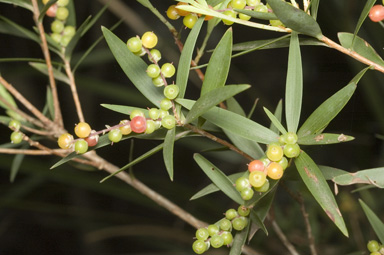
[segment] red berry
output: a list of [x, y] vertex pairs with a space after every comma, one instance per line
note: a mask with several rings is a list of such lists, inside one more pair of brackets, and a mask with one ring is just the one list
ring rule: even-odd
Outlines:
[[97, 145], [99, 139], [99, 135], [95, 134], [97, 135], [92, 135], [92, 133], [94, 133], [97, 131], [93, 130], [92, 129], [91, 135], [84, 139], [88, 144], [89, 148], [90, 147]]
[[141, 133], [145, 132], [147, 125], [145, 117], [138, 115], [132, 119], [130, 123], [131, 129], [133, 132], [137, 133]]
[[248, 168], [249, 172], [257, 171], [261, 171], [263, 172], [265, 167], [263, 162], [260, 160], [255, 160], [251, 161], [248, 165]]
[[371, 9], [368, 16], [374, 22], [378, 22], [384, 19], [384, 6], [382, 5], [376, 5], [371, 8]]

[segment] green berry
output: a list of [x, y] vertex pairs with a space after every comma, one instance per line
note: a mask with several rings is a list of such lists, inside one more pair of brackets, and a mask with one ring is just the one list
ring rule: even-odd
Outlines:
[[260, 4], [260, 0], [246, 0], [248, 6], [253, 6], [254, 7]]
[[82, 154], [88, 151], [88, 143], [83, 139], [78, 139], [75, 143], [74, 149], [77, 154]]
[[173, 100], [174, 99], [178, 96], [179, 92], [179, 87], [176, 85], [169, 85], [165, 87], [164, 92], [164, 96], [169, 99]]
[[[224, 11], [223, 14], [230, 17], [235, 18], [236, 18], [236, 14], [235, 12], [231, 10], [226, 10], [228, 11]], [[225, 19], [222, 20], [225, 25], [231, 25], [235, 22]]]
[[288, 166], [289, 163], [287, 158], [285, 157], [283, 157], [280, 161], [276, 162], [279, 163], [282, 167], [284, 171]]
[[218, 226], [213, 224], [212, 224], [207, 227], [207, 228], [209, 235], [209, 236], [213, 236], [219, 233], [220, 230]]
[[113, 143], [118, 143], [122, 138], [122, 133], [120, 129], [115, 129], [111, 130], [108, 134], [108, 139]]
[[173, 76], [175, 74], [176, 70], [173, 64], [169, 63], [166, 63], [162, 65], [161, 70], [161, 71], [164, 76], [164, 77], [169, 78]]
[[237, 9], [244, 9], [244, 8], [246, 5], [246, 0], [232, 0], [231, 3], [232, 8]]
[[154, 64], [150, 64], [147, 68], [146, 72], [149, 77], [151, 78], [155, 78], [159, 76], [160, 74], [160, 67], [158, 65]]
[[14, 119], [10, 121], [8, 125], [9, 128], [15, 131], [18, 131], [20, 129], [21, 125], [21, 124], [18, 120], [14, 120]]
[[219, 235], [215, 235], [211, 237], [210, 242], [211, 246], [215, 248], [221, 248], [219, 247], [223, 246], [224, 242], [224, 239]]
[[169, 112], [166, 110], [160, 109], [160, 118], [162, 119], [169, 115]]
[[272, 162], [266, 157], [264, 157], [259, 160], [262, 161], [265, 167], [266, 167]]
[[293, 158], [298, 157], [301, 151], [299, 145], [297, 144], [286, 144], [284, 147], [284, 155], [289, 158]]
[[232, 221], [232, 225], [234, 229], [240, 231], [242, 230], [247, 226], [248, 222], [247, 218], [242, 216], [237, 218], [236, 218]]
[[175, 127], [176, 123], [175, 117], [172, 115], [168, 115], [164, 117], [161, 122], [163, 127], [167, 129], [171, 129]]
[[223, 245], [229, 245], [231, 244], [233, 240], [233, 236], [232, 236], [231, 232], [225, 231], [221, 233], [221, 236], [223, 239], [224, 240]]
[[156, 62], [156, 63], [160, 61], [161, 59], [161, 52], [159, 50], [155, 49], [151, 49], [150, 51], [150, 55], [148, 55], [148, 57], [149, 61], [153, 63]]
[[227, 219], [225, 218], [221, 220], [220, 223], [220, 229], [226, 231], [230, 230], [232, 226], [232, 223]]
[[135, 109], [131, 111], [130, 116], [131, 121], [134, 117], [139, 116], [145, 117], [145, 115], [142, 111], [138, 109]]
[[263, 4], [261, 4], [257, 5], [254, 9], [254, 11], [265, 13], [268, 13], [268, 8], [267, 6]]
[[254, 171], [249, 174], [249, 182], [253, 187], [258, 188], [262, 186], [263, 186], [266, 181], [266, 174], [264, 172], [258, 171]]
[[161, 100], [160, 104], [160, 108], [163, 110], [168, 111], [171, 107], [172, 109], [172, 101], [170, 99], [166, 98], [165, 98]]
[[239, 17], [242, 21], [243, 20], [247, 21], [251, 19], [251, 16], [241, 13], [239, 13]]
[[198, 18], [196, 14], [192, 13], [191, 13], [187, 15], [183, 18], [183, 24], [188, 28], [192, 29], [196, 22], [197, 22]]
[[55, 33], [59, 34], [63, 31], [64, 27], [64, 25], [62, 21], [58, 20], [54, 20], [51, 24], [51, 29], [53, 33]]
[[76, 31], [75, 27], [71, 26], [65, 26], [64, 30], [63, 31], [63, 35], [66, 36], [73, 37], [75, 35]]
[[62, 36], [60, 42], [60, 44], [64, 47], [66, 47], [72, 39], [72, 37], [70, 36]]
[[381, 255], [383, 254], [377, 251], [375, 252], [371, 252], [370, 255]]
[[196, 232], [196, 237], [198, 240], [202, 240], [204, 241], [209, 237], [209, 233], [207, 229], [208, 228], [199, 228]]
[[24, 134], [18, 131], [15, 131], [11, 133], [10, 139], [12, 143], [17, 144], [21, 143], [22, 139], [23, 141]]
[[255, 191], [260, 192], [264, 192], [268, 191], [269, 187], [270, 187], [270, 183], [268, 179], [266, 179], [265, 183], [260, 187], [254, 187]]
[[282, 22], [279, 20], [270, 20], [270, 25], [275, 27], [284, 26]]
[[60, 43], [61, 41], [62, 35], [58, 33], [52, 33], [51, 36], [52, 40], [56, 42], [56, 43]]
[[62, 20], [62, 21], [67, 19], [69, 15], [69, 12], [67, 8], [65, 7], [59, 7], [57, 10], [56, 14], [56, 18], [60, 20]]
[[153, 120], [155, 120], [159, 119], [160, 115], [160, 110], [156, 108], [152, 108], [148, 111], [149, 117]]
[[69, 4], [69, 0], [58, 0], [57, 3], [58, 6], [67, 6]]
[[250, 213], [250, 208], [247, 207], [243, 205], [241, 205], [239, 206], [237, 211], [240, 216], [244, 216], [245, 217], [249, 215]]
[[134, 37], [130, 38], [127, 42], [127, 46], [130, 51], [134, 53], [137, 53], [141, 51], [142, 49], [142, 40], [141, 42], [140, 38], [136, 37]]
[[248, 178], [244, 177], [241, 177], [236, 180], [235, 185], [236, 189], [240, 192], [245, 189], [250, 187], [250, 183]]
[[372, 240], [367, 243], [367, 247], [370, 252], [375, 252], [379, 251], [380, 245], [376, 240]]
[[266, 152], [266, 156], [272, 161], [280, 161], [282, 159], [284, 152], [283, 154], [283, 149], [280, 145], [276, 143], [271, 143], [273, 144], [269, 144]]
[[287, 132], [284, 136], [283, 134], [285, 143], [289, 144], [293, 144], [297, 143], [298, 138], [297, 134], [296, 134], [292, 132]]
[[152, 78], [152, 81], [153, 85], [157, 86], [155, 87], [160, 87], [164, 85], [165, 84], [163, 78], [162, 79], [161, 75], [158, 76], [154, 78]]
[[192, 248], [196, 254], [200, 254], [204, 253], [207, 249], [208, 247], [207, 243], [203, 242], [205, 241], [199, 240], [197, 240], [193, 243]]
[[147, 125], [145, 132], [145, 134], [149, 134], [153, 133], [156, 129], [156, 125], [154, 121], [152, 120], [148, 120], [146, 121]]
[[226, 219], [231, 220], [237, 217], [238, 216], [238, 212], [234, 209], [228, 209], [225, 214]]
[[248, 200], [252, 199], [252, 198], [254, 194], [254, 193], [253, 189], [249, 187], [250, 188], [246, 188], [241, 191], [240, 194], [243, 200]]
[[134, 52], [135, 55], [140, 57], [145, 55], [146, 53], [145, 49], [142, 47], [140, 51], [136, 52]]

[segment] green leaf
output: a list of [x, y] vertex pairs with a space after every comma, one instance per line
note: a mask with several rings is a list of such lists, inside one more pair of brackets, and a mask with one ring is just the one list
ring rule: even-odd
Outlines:
[[4, 32], [9, 34], [18, 36], [32, 40], [38, 43], [40, 43], [40, 39], [38, 35], [35, 33], [21, 26], [9, 19], [1, 15], [0, 16], [0, 20], [4, 20], [4, 23], [0, 23], [0, 32]]
[[33, 7], [31, 3], [31, 1], [23, 0], [0, 0], [0, 2], [8, 4], [10, 4], [22, 7], [23, 8], [27, 9], [31, 11], [33, 11]]
[[359, 202], [372, 227], [376, 234], [380, 242], [380, 243], [384, 243], [384, 224], [380, 219], [369, 207], [363, 200], [359, 199]]
[[357, 35], [354, 39], [354, 35], [350, 33], [341, 32], [337, 34], [340, 42], [343, 47], [351, 50], [371, 61], [379, 65], [384, 66], [384, 62], [383, 60], [377, 53], [370, 44], [363, 39], [358, 36]]
[[357, 86], [357, 84], [360, 79], [365, 73], [369, 68], [369, 66], [361, 71], [351, 80], [349, 84], [337, 92], [320, 105], [309, 117], [304, 123], [299, 130], [297, 134], [299, 138], [304, 137], [310, 135], [317, 134], [323, 130], [337, 115], [343, 108], [351, 98]]
[[343, 134], [334, 134], [322, 133], [320, 134], [315, 134], [302, 137], [301, 136], [298, 140], [298, 144], [303, 145], [315, 145], [332, 144], [344, 142], [348, 142], [354, 140], [354, 137], [345, 135]]
[[[55, 78], [56, 79], [65, 83], [69, 85], [70, 83], [69, 78], [63, 73], [57, 69], [53, 68], [52, 70]], [[48, 69], [46, 64], [44, 63], [31, 62], [28, 64], [40, 72], [48, 76]]]
[[[16, 108], [18, 108], [16, 103], [12, 95], [8, 92], [4, 86], [0, 82], [0, 97], [2, 97], [7, 103]], [[11, 110], [9, 106], [1, 101], [0, 102], [0, 107], [1, 107], [7, 110]]]
[[191, 122], [203, 114], [216, 105], [237, 94], [251, 87], [248, 85], [228, 85], [223, 87], [217, 87], [205, 92], [196, 102], [190, 110], [185, 119], [185, 123], [189, 123]]
[[[190, 200], [195, 200], [218, 191], [220, 191], [220, 189], [213, 183], [211, 184], [210, 184], [205, 187], [191, 197]], [[227, 176], [233, 184], [239, 178], [245, 174], [242, 172], [238, 172], [240, 173], [237, 173]]]
[[101, 104], [101, 106], [110, 110], [127, 115], [131, 115], [129, 114], [134, 110], [139, 110], [143, 112], [146, 117], [149, 117], [148, 110], [143, 108], [134, 107], [122, 105], [105, 104]]
[[270, 5], [278, 19], [285, 25], [295, 31], [304, 34], [317, 38], [317, 39], [321, 39], [322, 35], [321, 29], [315, 19], [303, 11], [293, 6], [287, 2], [279, 0], [267, 0], [267, 3]]
[[274, 20], [278, 19], [274, 13], [268, 13], [270, 12], [265, 13], [257, 11], [241, 9], [235, 9], [233, 10], [239, 13], [242, 13], [257, 19], [266, 20]]
[[174, 145], [175, 141], [175, 128], [168, 130], [167, 134], [164, 141], [163, 156], [164, 162], [171, 181], [173, 181], [173, 176], [174, 172], [173, 161]]
[[[23, 154], [17, 154], [19, 155], [15, 155], [14, 159], [13, 159], [11, 168], [10, 173], [10, 182], [13, 183], [24, 159], [25, 157], [25, 155]], [[29, 144], [24, 144], [21, 148], [21, 149], [25, 149], [29, 148]]]
[[48, 85], [47, 89], [46, 98], [46, 106], [48, 110], [49, 114], [50, 115], [52, 120], [54, 119], [55, 115], [54, 103], [53, 98], [52, 91], [50, 87]]
[[322, 173], [314, 161], [303, 151], [295, 160], [295, 164], [298, 171], [302, 179], [313, 196], [323, 209], [328, 216], [335, 224], [345, 236], [348, 236], [348, 231], [346, 227], [342, 216], [335, 199]]
[[352, 40], [352, 44], [354, 44], [354, 41], [356, 36], [360, 29], [362, 25], [369, 13], [373, 5], [375, 4], [376, 0], [367, 0], [365, 5], [361, 13], [358, 21], [354, 32], [354, 36]]
[[371, 184], [379, 188], [384, 188], [384, 174], [383, 176], [384, 167], [380, 167], [382, 168], [375, 168], [362, 170], [352, 173], [347, 172], [333, 177], [332, 179], [336, 184], [341, 185], [363, 184]]
[[209, 161], [201, 155], [196, 153], [195, 155], [194, 153], [194, 159], [197, 163], [199, 166], [204, 172], [218, 188], [230, 198], [234, 201], [239, 204], [244, 204], [244, 200], [241, 198], [240, 194], [236, 189], [233, 182], [219, 169]]
[[[263, 222], [263, 220], [261, 220], [257, 213], [253, 210], [251, 210], [250, 217], [250, 218], [252, 222], [253, 223], [260, 229], [262, 229], [266, 235], [268, 235], [268, 231], [265, 226]], [[257, 209], [259, 209], [258, 207]]]
[[177, 72], [176, 83], [179, 87], [180, 91], [178, 97], [180, 98], [184, 98], [188, 81], [193, 52], [195, 48], [196, 41], [199, 35], [204, 19], [203, 17], [200, 17], [190, 32], [187, 38], [182, 51], [181, 54], [178, 66]]
[[[278, 135], [267, 128], [249, 119], [237, 114], [224, 109], [218, 107], [214, 107], [202, 115], [207, 120], [221, 128], [225, 129], [229, 131], [247, 139], [261, 143], [267, 144], [278, 141]], [[181, 99], [177, 99], [176, 102], [180, 104], [185, 108], [190, 109], [193, 107], [194, 101], [192, 100]]]
[[303, 83], [302, 66], [300, 48], [299, 41], [297, 33], [292, 32], [291, 36], [291, 40], [289, 49], [288, 66], [286, 82], [285, 103], [286, 116], [287, 128], [289, 132], [297, 133], [296, 132], [299, 124], [302, 104]]
[[267, 108], [263, 107], [264, 110], [268, 117], [271, 121], [272, 123], [278, 130], [279, 131], [283, 134], [286, 134], [287, 132], [286, 130], [280, 122], [276, 117], [275, 115], [270, 112]]
[[319, 6], [320, 0], [311, 0], [310, 5], [311, 3], [311, 13], [312, 17], [316, 20], [317, 19], [317, 15]]
[[318, 165], [319, 169], [322, 171], [323, 175], [326, 180], [331, 180], [335, 177], [341, 175], [348, 174], [349, 172], [339, 169], [332, 167], [320, 165]]
[[149, 0], [137, 0], [137, 2], [138, 2], [144, 6], [144, 7], [149, 8], [153, 8], [153, 5], [151, 4]]
[[240, 255], [242, 254], [242, 250], [244, 246], [247, 239], [248, 234], [250, 229], [250, 225], [252, 224], [248, 224], [243, 230], [237, 233], [236, 234], [233, 241], [230, 251], [229, 255]]
[[130, 52], [127, 47], [125, 43], [120, 40], [119, 38], [106, 28], [102, 26], [102, 30], [108, 44], [108, 45], [119, 64], [127, 76], [142, 94], [151, 102], [158, 107], [159, 107], [160, 102], [164, 97], [162, 88], [158, 88], [153, 86], [151, 78], [146, 74], [147, 64], [139, 57]]
[[226, 31], [226, 32], [216, 47], [210, 59], [205, 75], [201, 90], [201, 96], [212, 90], [216, 88], [223, 87], [227, 79], [231, 61], [232, 43], [232, 27]]
[[[278, 123], [281, 123], [282, 117], [282, 100], [279, 100], [279, 102], [275, 110], [274, 114], [275, 118], [280, 122]], [[277, 127], [272, 123], [270, 127], [270, 130], [276, 133], [280, 132], [279, 131]]]
[[38, 21], [41, 22], [45, 15], [47, 10], [54, 4], [58, 1], [56, 0], [51, 0], [49, 1], [44, 5], [42, 11], [41, 9], [40, 14], [38, 18]]

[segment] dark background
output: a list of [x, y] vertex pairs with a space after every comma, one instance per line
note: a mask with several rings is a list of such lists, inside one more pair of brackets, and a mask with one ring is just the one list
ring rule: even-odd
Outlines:
[[[13, 156], [2, 154], [0, 160], [0, 254], [179, 254], [193, 254], [191, 247], [195, 230], [127, 185], [113, 178], [102, 184], [98, 183], [107, 173], [70, 163], [53, 170], [48, 169], [60, 159], [53, 157], [25, 157], [15, 181], [10, 184], [9, 177]], [[212, 223], [220, 219], [223, 212], [236, 205], [221, 194], [216, 194], [194, 201], [189, 201], [189, 197], [210, 182], [191, 158], [194, 152], [201, 152], [227, 174], [245, 170], [247, 161], [232, 152], [203, 152], [220, 146], [204, 138], [188, 138], [177, 143], [175, 153], [175, 177], [173, 183], [169, 180], [160, 153], [134, 167], [134, 175], [155, 190], [202, 220]], [[344, 144], [304, 148], [318, 163], [336, 167], [349, 171], [383, 166], [382, 141], [375, 135], [384, 133], [383, 96], [383, 74], [370, 70], [362, 79], [352, 99], [341, 113], [327, 128], [327, 132], [342, 133], [356, 137], [354, 141]], [[151, 107], [150, 103], [140, 95], [124, 74], [103, 40], [76, 72], [76, 80], [86, 119], [94, 129], [100, 130], [106, 125], [112, 125], [126, 117], [101, 107], [101, 103], [121, 104], [142, 107]], [[337, 197], [350, 232], [349, 240], [341, 235], [297, 180], [286, 184], [293, 190], [303, 192], [320, 254], [347, 254], [365, 250], [364, 244], [375, 237], [355, 199], [361, 197], [377, 212], [382, 212], [383, 205], [379, 191], [349, 192], [357, 187], [343, 187]], [[259, 102], [252, 119], [266, 126], [270, 124], [261, 106], [273, 110], [284, 95], [288, 48], [258, 51], [233, 59], [227, 84], [251, 84], [252, 88], [236, 97], [248, 113], [254, 102], [258, 97]], [[347, 84], [365, 66], [332, 49], [316, 46], [302, 46], [304, 82], [302, 121], [326, 99]], [[117, 1], [110, 1], [110, 8], [84, 37], [76, 48], [73, 63], [102, 35], [100, 26], [111, 27], [123, 17], [124, 21], [114, 32], [124, 41], [149, 29], [159, 35], [158, 49], [163, 53], [163, 61], [178, 63], [179, 52], [168, 30], [150, 11], [134, 1], [120, 1], [126, 9], [119, 8], [120, 14], [112, 11]], [[337, 42], [337, 32], [353, 32], [365, 1], [357, 0], [321, 1], [318, 18], [323, 34]], [[24, 62], [0, 62], [0, 73], [41, 110], [44, 106], [48, 79]], [[277, 221], [289, 238], [303, 254], [309, 254], [302, 217], [297, 217], [300, 208], [284, 189], [279, 189], [274, 208]], [[0, 58], [43, 58], [39, 45], [24, 39], [0, 33]], [[270, 234], [267, 238], [264, 233], [257, 233], [250, 245], [262, 254], [287, 254], [285, 248], [278, 239], [267, 221]], [[97, 152], [118, 166], [128, 164], [131, 142], [127, 141], [101, 149]], [[60, 100], [66, 127], [71, 133], [77, 120], [69, 87], [59, 83]], [[358, 34], [365, 39], [382, 55], [384, 34], [381, 25], [366, 20]], [[278, 37], [282, 34], [233, 25], [234, 43]], [[0, 3], [0, 14], [29, 29], [33, 27], [32, 14], [24, 9]], [[88, 16], [96, 14], [103, 6], [102, 1], [83, 0], [75, 3], [78, 25]], [[159, 143], [158, 141], [134, 140], [134, 157], [139, 156]], [[191, 78], [187, 93], [188, 98], [196, 99], [201, 85], [195, 73], [191, 71]], [[214, 31], [207, 48], [212, 50], [228, 27], [221, 24]], [[163, 15], [173, 1], [151, 1]], [[0, 144], [8, 143], [10, 132], [5, 126], [0, 126]], [[181, 19], [170, 23], [180, 30], [183, 42], [190, 31], [183, 28]], [[229, 250], [222, 248], [209, 250], [208, 254], [226, 254]], [[200, 63], [207, 63], [210, 54], [206, 53]], [[46, 18], [45, 23], [48, 32], [51, 19]], [[201, 46], [202, 35], [196, 45]]]

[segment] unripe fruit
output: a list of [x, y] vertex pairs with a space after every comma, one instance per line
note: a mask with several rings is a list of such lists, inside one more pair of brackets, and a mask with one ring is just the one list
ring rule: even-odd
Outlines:
[[57, 9], [56, 14], [56, 18], [60, 20], [66, 20], [68, 18], [69, 14], [69, 12], [67, 8], [65, 7], [60, 7], [58, 8]]
[[176, 5], [170, 5], [172, 6], [168, 6], [170, 7], [168, 8], [166, 13], [168, 18], [172, 20], [178, 20], [176, 19], [180, 18], [180, 16], [178, 12], [177, 13]]
[[267, 6], [263, 4], [261, 4], [257, 5], [254, 9], [254, 11], [265, 13], [269, 12], [268, 11], [268, 7]]
[[151, 78], [155, 78], [159, 76], [160, 74], [160, 67], [158, 65], [154, 64], [150, 64], [147, 68], [146, 72], [149, 77]]
[[222, 219], [220, 222], [220, 229], [226, 231], [230, 230], [232, 226], [231, 222], [229, 221], [231, 220], [226, 219]]
[[242, 230], [247, 226], [248, 222], [247, 218], [242, 216], [237, 218], [236, 218], [232, 221], [232, 225], [234, 229], [240, 231]]
[[217, 234], [220, 230], [218, 226], [213, 224], [212, 224], [210, 225], [209, 225], [207, 229], [210, 236], [213, 236]]
[[88, 143], [83, 139], [78, 139], [75, 143], [74, 149], [77, 154], [82, 154], [86, 152], [87, 152], [88, 148]]
[[71, 41], [72, 37], [68, 36], [62, 36], [60, 42], [60, 44], [64, 47], [66, 47], [69, 43]]
[[281, 165], [275, 162], [272, 162], [267, 168], [267, 174], [269, 178], [276, 180], [280, 179], [283, 175], [284, 171]]
[[288, 166], [289, 163], [287, 158], [285, 157], [283, 157], [280, 161], [276, 162], [279, 163], [282, 167], [284, 171]]
[[169, 112], [166, 110], [160, 109], [160, 118], [162, 119], [169, 115]]
[[254, 194], [254, 192], [252, 188], [250, 187], [248, 188], [246, 188], [241, 191], [240, 194], [243, 200], [248, 200], [252, 199], [252, 198]]
[[168, 115], [164, 117], [161, 122], [163, 127], [167, 129], [171, 129], [175, 127], [176, 123], [175, 117], [172, 115]]
[[145, 55], [146, 53], [145, 49], [143, 47], [139, 50], [141, 51], [135, 52], [133, 53], [137, 56], [141, 56], [140, 57]]
[[81, 122], [77, 124], [74, 129], [75, 134], [80, 138], [84, 138], [88, 137], [91, 132], [91, 128], [88, 123], [82, 122]]
[[158, 76], [152, 79], [153, 86], [154, 84], [156, 87], [160, 87], [164, 85], [165, 85], [163, 78], [162, 79], [161, 75]]
[[196, 232], [196, 234], [195, 235], [198, 240], [202, 240], [204, 241], [209, 237], [209, 233], [207, 229], [208, 228], [199, 228]]
[[239, 13], [239, 17], [242, 21], [243, 20], [247, 21], [251, 19], [251, 16], [241, 13]]
[[21, 125], [21, 124], [18, 120], [14, 120], [14, 119], [10, 121], [8, 125], [9, 128], [15, 131], [18, 131], [20, 129]]
[[225, 214], [226, 219], [231, 220], [237, 217], [238, 216], [238, 212], [234, 209], [228, 209]]
[[207, 249], [208, 247], [207, 243], [203, 242], [205, 241], [200, 240], [196, 240], [193, 244], [192, 246], [193, 250], [196, 254], [200, 254], [204, 253]]
[[246, 0], [232, 0], [231, 3], [232, 8], [240, 9], [244, 9], [244, 8], [246, 5]]
[[220, 248], [224, 243], [224, 239], [219, 235], [215, 235], [211, 237], [210, 242], [211, 246], [215, 248]]
[[163, 110], [168, 111], [171, 107], [172, 109], [172, 101], [170, 99], [166, 98], [165, 98], [161, 100], [160, 104], [160, 108]]
[[166, 63], [162, 65], [161, 70], [161, 71], [164, 76], [164, 77], [168, 78], [172, 77], [175, 73], [176, 70], [173, 64], [169, 63]]
[[[188, 11], [186, 11], [176, 8], [177, 13], [181, 16], [186, 16], [191, 13]], [[183, 2], [179, 2], [176, 6], [184, 5], [188, 5], [188, 3]]]
[[108, 139], [113, 143], [119, 143], [117, 142], [121, 141], [122, 137], [122, 133], [120, 129], [115, 129], [111, 130], [108, 134]]
[[161, 53], [160, 51], [156, 49], [152, 49], [151, 51], [150, 49], [150, 55], [148, 55], [148, 57], [149, 61], [153, 63], [155, 62], [159, 62], [161, 59]]
[[249, 174], [249, 181], [252, 186], [256, 188], [263, 186], [266, 181], [266, 174], [263, 172], [258, 171], [254, 171]]
[[132, 52], [135, 53], [140, 52], [142, 48], [142, 40], [141, 42], [140, 38], [136, 37], [131, 37], [133, 38], [128, 39], [127, 44], [128, 49]]
[[15, 131], [11, 133], [10, 139], [13, 144], [18, 144], [22, 142], [24, 135], [24, 134], [18, 131]]
[[119, 128], [122, 134], [123, 135], [127, 135], [131, 133], [132, 131], [130, 125], [130, 121], [126, 120], [121, 120], [119, 124], [124, 124], [124, 126], [122, 126]]
[[245, 189], [250, 187], [250, 182], [248, 178], [244, 177], [241, 177], [237, 179], [235, 183], [235, 188], [240, 192]]
[[299, 156], [300, 152], [300, 148], [298, 144], [288, 144], [284, 146], [284, 155], [289, 158], [293, 158]]
[[198, 18], [197, 14], [191, 13], [187, 15], [183, 18], [183, 24], [188, 28], [192, 29], [196, 22], [197, 22]]
[[223, 231], [225, 232], [222, 232], [221, 236], [223, 239], [224, 240], [223, 245], [230, 245], [232, 243], [233, 239], [233, 237], [231, 233], [227, 231]]
[[[224, 11], [223, 14], [227, 16], [229, 16], [233, 18], [236, 18], [236, 14], [235, 12], [231, 10], [226, 10], [228, 11]], [[225, 19], [222, 20], [225, 25], [231, 25], [235, 22]]]
[[256, 190], [254, 191], [260, 192], [264, 192], [268, 191], [270, 184], [269, 180], [267, 178], [265, 182], [261, 187], [255, 188], [257, 187], [253, 188]]
[[247, 216], [250, 214], [250, 208], [247, 207], [243, 205], [241, 205], [237, 208], [239, 209], [237, 210], [239, 215], [242, 216], [246, 217]]
[[143, 46], [149, 49], [150, 49], [154, 48], [157, 44], [158, 40], [157, 36], [152, 32], [148, 32], [144, 33], [141, 39], [142, 41]]
[[147, 123], [147, 126], [145, 132], [146, 134], [150, 134], [154, 132], [156, 129], [156, 125], [154, 121], [152, 120], [147, 120], [146, 125]]
[[279, 20], [270, 20], [270, 25], [276, 27], [284, 26], [282, 22]]
[[64, 27], [64, 25], [60, 20], [56, 20], [52, 22], [51, 25], [51, 29], [53, 33], [57, 33], [59, 34], [63, 31]]
[[73, 37], [75, 35], [76, 31], [75, 27], [71, 26], [66, 26], [63, 31], [63, 35], [66, 36]]
[[384, 18], [384, 6], [382, 5], [376, 5], [372, 7], [368, 15], [371, 20], [371, 21], [376, 22], [382, 21]]
[[273, 143], [269, 145], [267, 150], [266, 153], [267, 157], [272, 161], [280, 161], [283, 156], [283, 151], [282, 147], [279, 144]]
[[57, 33], [52, 33], [51, 36], [52, 40], [56, 42], [56, 43], [60, 43], [61, 41], [62, 35]]
[[145, 117], [145, 115], [142, 111], [138, 109], [135, 109], [131, 111], [130, 116], [131, 121], [134, 117], [139, 116]]
[[72, 145], [74, 139], [72, 135], [68, 133], [65, 133], [61, 135], [60, 136], [58, 139], [58, 146], [63, 149], [69, 149]]
[[253, 6], [254, 7], [260, 4], [260, 0], [246, 0], [248, 6]]
[[169, 99], [172, 100], [176, 98], [178, 96], [179, 92], [179, 87], [176, 85], [169, 85], [165, 87], [164, 92], [164, 96]]
[[57, 3], [58, 6], [67, 6], [69, 4], [69, 0], [58, 0]]
[[[149, 116], [152, 120], [156, 120], [159, 119], [160, 115], [160, 110], [156, 108], [151, 108], [148, 112]], [[161, 103], [160, 104], [161, 106]]]
[[293, 144], [297, 143], [298, 138], [297, 134], [296, 134], [292, 132], [288, 132], [281, 137], [284, 137], [284, 139], [283, 139], [285, 143], [289, 144]]
[[133, 132], [138, 133], [144, 133], [146, 129], [146, 125], [147, 126], [145, 117], [141, 116], [137, 116], [133, 118], [130, 123], [131, 129]]
[[379, 251], [380, 245], [376, 240], [372, 240], [367, 243], [367, 247], [370, 252], [375, 252]]

